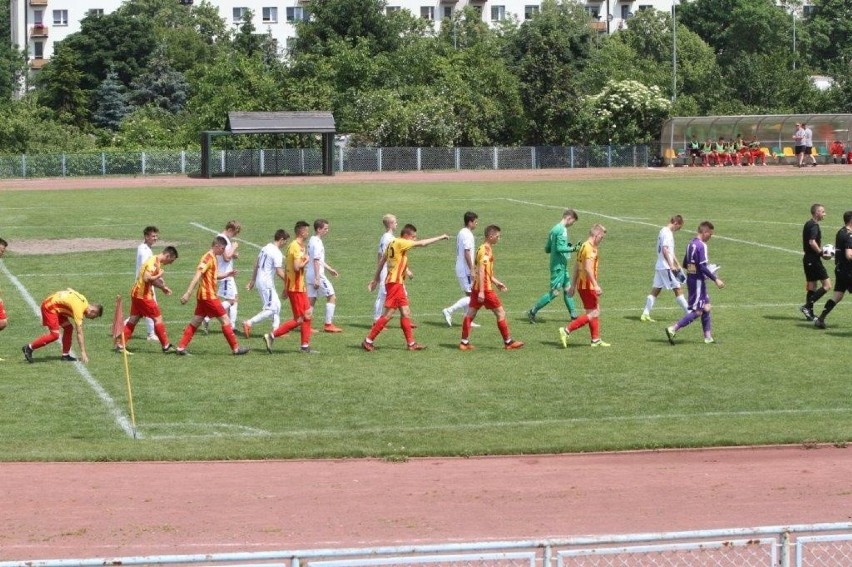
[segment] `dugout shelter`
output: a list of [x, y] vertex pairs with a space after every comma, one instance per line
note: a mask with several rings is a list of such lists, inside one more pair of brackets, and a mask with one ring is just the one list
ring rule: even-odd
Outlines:
[[827, 156], [829, 147], [833, 141], [838, 140], [849, 148], [852, 114], [786, 114], [782, 115], [749, 115], [729, 116], [673, 117], [664, 122], [661, 134], [661, 150], [665, 165], [674, 165], [678, 158], [682, 157], [694, 134], [701, 143], [708, 139], [717, 140], [721, 135], [728, 141], [740, 135], [748, 142], [754, 135], [767, 153], [785, 158], [794, 157], [793, 148], [795, 144], [792, 138], [796, 123], [805, 123], [813, 130], [814, 155]]
[[[215, 172], [213, 142], [217, 139], [248, 135], [276, 135], [315, 134], [321, 137], [321, 170], [323, 175], [334, 175], [333, 152], [336, 129], [334, 118], [331, 112], [317, 111], [244, 112], [229, 112], [224, 130], [201, 132], [201, 177], [211, 178]], [[228, 166], [218, 168], [222, 174], [236, 175], [236, 169], [228, 170]], [[260, 166], [258, 174], [270, 173]], [[258, 155], [262, 163], [264, 155], [260, 149]]]

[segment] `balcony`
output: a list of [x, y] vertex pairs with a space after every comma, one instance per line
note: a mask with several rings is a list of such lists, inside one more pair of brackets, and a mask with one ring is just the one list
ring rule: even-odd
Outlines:
[[41, 24], [37, 24], [32, 27], [30, 35], [31, 38], [48, 38], [48, 29], [46, 25]]
[[29, 0], [30, 7], [31, 6], [47, 6], [48, 4], [48, 0]]
[[44, 67], [48, 62], [48, 60], [43, 58], [34, 58], [29, 61], [30, 68], [34, 70], [38, 70]]

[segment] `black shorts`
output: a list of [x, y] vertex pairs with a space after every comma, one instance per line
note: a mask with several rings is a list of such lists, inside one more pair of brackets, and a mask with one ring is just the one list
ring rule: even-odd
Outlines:
[[836, 272], [836, 281], [833, 288], [833, 291], [846, 293], [847, 292], [852, 292], [852, 274], [845, 273], [841, 272]]
[[811, 155], [812, 153], [812, 149], [814, 149], [810, 146], [803, 146], [802, 151], [805, 155]]
[[828, 274], [821, 259], [818, 257], [809, 255], [805, 255], [803, 258], [803, 265], [806, 281], [809, 282], [822, 281], [828, 279]]
[[800, 145], [796, 145], [795, 147], [794, 145], [794, 152], [797, 156], [803, 152], [804, 146]]
[[703, 155], [701, 150], [699, 149], [694, 149], [694, 148], [689, 150], [689, 155], [697, 157], [701, 157]]

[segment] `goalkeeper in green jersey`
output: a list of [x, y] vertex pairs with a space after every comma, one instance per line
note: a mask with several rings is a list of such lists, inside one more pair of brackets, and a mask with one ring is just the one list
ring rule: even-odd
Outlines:
[[566, 293], [571, 284], [568, 264], [570, 253], [576, 251], [580, 246], [576, 244], [572, 245], [569, 241], [567, 227], [572, 225], [579, 219], [576, 211], [572, 209], [565, 209], [561, 221], [550, 230], [545, 248], [545, 252], [549, 254], [550, 260], [550, 290], [539, 298], [536, 303], [527, 313], [530, 323], [535, 323], [537, 313], [552, 301], [555, 297], [561, 293], [566, 306], [572, 319], [576, 319], [577, 315], [573, 298]]

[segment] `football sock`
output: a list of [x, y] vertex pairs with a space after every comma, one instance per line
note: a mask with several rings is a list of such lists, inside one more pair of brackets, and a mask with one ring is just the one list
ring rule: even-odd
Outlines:
[[327, 302], [325, 310], [325, 324], [327, 325], [332, 323], [335, 311], [336, 304]]
[[498, 320], [497, 325], [504, 342], [505, 343], [510, 340], [511, 337], [506, 319]]
[[278, 327], [274, 330], [272, 334], [273, 338], [276, 338], [286, 334], [301, 324], [298, 320], [292, 319], [294, 320], [289, 320]]
[[301, 346], [305, 347], [309, 346], [311, 334], [311, 319], [305, 318], [301, 323], [300, 330], [300, 334]]
[[465, 296], [458, 300], [451, 306], [447, 309], [451, 312], [454, 312], [458, 310], [466, 310], [470, 302], [470, 296]]
[[807, 306], [811, 307], [828, 292], [823, 287], [811, 292], [811, 299]]
[[567, 328], [569, 332], [573, 332], [583, 326], [589, 323], [590, 319], [589, 319], [588, 315], [585, 314], [571, 321]]
[[367, 337], [368, 341], [372, 342], [384, 328], [387, 324], [390, 319], [382, 315], [376, 320], [371, 329]]
[[589, 318], [589, 322], [591, 338], [594, 341], [600, 339], [600, 330], [599, 317]]
[[30, 345], [33, 350], [38, 349], [59, 339], [59, 335], [57, 331], [55, 334], [51, 332], [41, 336], [34, 340]]
[[683, 309], [684, 313], [688, 313], [689, 309], [686, 297], [683, 295], [681, 295], [676, 297], [676, 301], [679, 306]]
[[402, 329], [407, 344], [411, 344], [415, 342], [414, 340], [412, 328], [410, 318], [403, 315], [400, 320], [400, 325]]
[[196, 328], [189, 323], [184, 330], [183, 334], [180, 340], [177, 348], [183, 350], [191, 341], [194, 335]]
[[462, 324], [462, 331], [461, 340], [466, 342], [469, 338], [472, 320], [471, 316], [465, 315]]
[[233, 330], [233, 326], [230, 324], [222, 326], [222, 331], [225, 338], [232, 350], [235, 351], [239, 346], [237, 339]]
[[833, 309], [836, 305], [836, 303], [833, 299], [829, 299], [825, 304], [824, 308], [822, 312], [819, 317], [823, 322], [828, 315]]
[[552, 301], [553, 295], [549, 292], [540, 297], [537, 301], [532, 310], [534, 314], [545, 307]]
[[64, 355], [70, 352], [72, 342], [72, 338], [73, 332], [71, 326], [63, 326], [62, 343], [62, 351]]
[[162, 347], [164, 347], [169, 344], [169, 342], [166, 330], [164, 323], [155, 323], [155, 333], [158, 338], [160, 342]]
[[563, 299], [566, 306], [572, 319], [576, 317], [576, 309], [573, 298], [570, 296], [563, 289]]
[[646, 298], [646, 301], [643, 314], [649, 314], [653, 307], [655, 303], [655, 299], [656, 299], [653, 295], [649, 294]]
[[703, 331], [705, 337], [709, 337], [712, 335], [711, 330], [712, 332], [711, 321], [711, 316], [709, 312], [703, 312], [701, 316], [702, 326]]
[[678, 330], [688, 325], [694, 321], [698, 316], [699, 318], [700, 313], [695, 311], [690, 311], [692, 312], [687, 313], [683, 318], [674, 325], [674, 329]]

